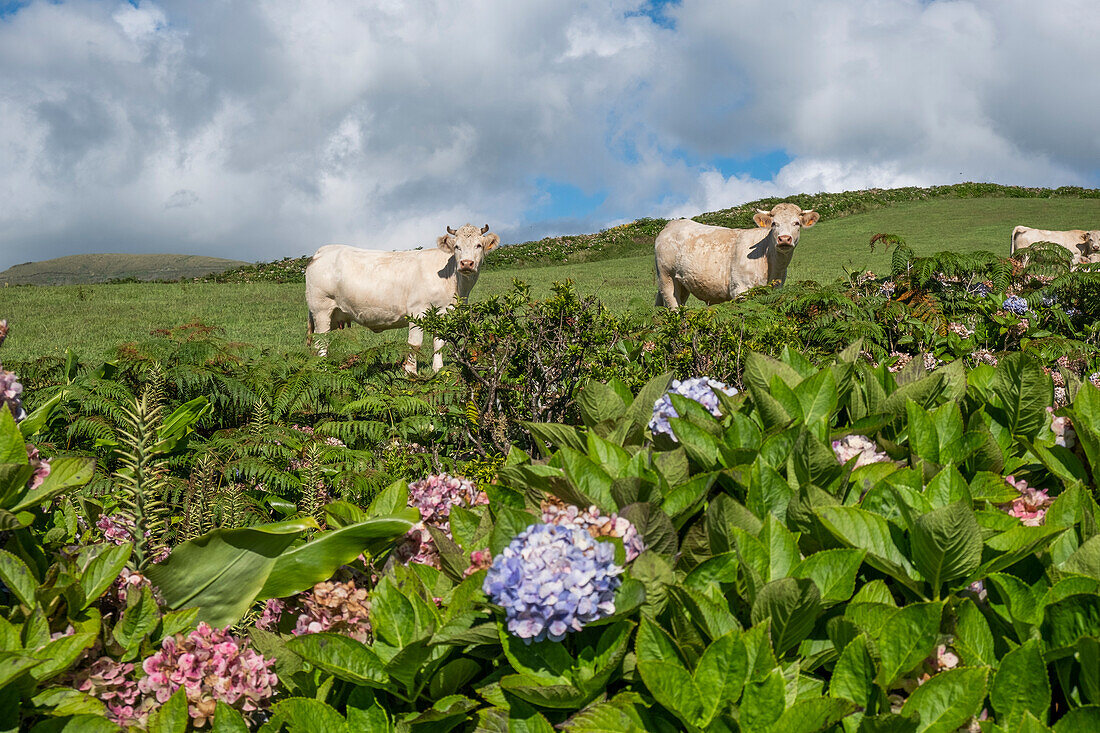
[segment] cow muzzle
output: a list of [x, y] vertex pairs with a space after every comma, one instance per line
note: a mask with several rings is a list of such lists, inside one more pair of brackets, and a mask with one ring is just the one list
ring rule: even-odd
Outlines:
[[777, 246], [786, 249], [790, 249], [794, 247], [793, 239], [791, 235], [782, 235], [777, 237]]
[[473, 260], [461, 260], [458, 264], [459, 270], [463, 272], [475, 272], [475, 264]]

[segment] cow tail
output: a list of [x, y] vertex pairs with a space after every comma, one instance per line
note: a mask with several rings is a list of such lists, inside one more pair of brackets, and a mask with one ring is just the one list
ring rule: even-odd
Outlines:
[[310, 310], [307, 317], [307, 348], [312, 346], [313, 336], [315, 329], [315, 319], [312, 311]]
[[1010, 245], [1010, 255], [1014, 255], [1016, 251], [1016, 240], [1019, 233], [1027, 227], [1019, 225], [1014, 228], [1011, 236]]

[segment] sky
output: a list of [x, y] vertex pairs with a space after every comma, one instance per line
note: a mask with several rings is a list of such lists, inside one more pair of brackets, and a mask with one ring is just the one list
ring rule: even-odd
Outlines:
[[0, 1], [0, 266], [87, 252], [174, 252], [261, 261], [306, 254], [329, 242], [389, 250], [431, 245], [446, 226], [487, 223], [507, 242], [596, 230], [647, 216], [688, 216], [772, 195], [977, 181], [1035, 186], [1100, 185], [1100, 3], [1095, 0], [682, 0], [678, 2], [533, 0], [326, 0]]

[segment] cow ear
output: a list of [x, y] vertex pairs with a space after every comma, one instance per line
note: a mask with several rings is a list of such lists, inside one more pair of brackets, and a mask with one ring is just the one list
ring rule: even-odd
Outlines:
[[805, 227], [811, 227], [820, 219], [820, 215], [816, 211], [810, 210], [801, 211], [800, 218], [801, 223]]
[[443, 251], [453, 253], [455, 248], [455, 242], [448, 236], [444, 235], [437, 238], [437, 247]]
[[499, 245], [500, 239], [498, 235], [494, 233], [492, 233], [482, 237], [484, 251], [489, 251], [495, 248]]
[[759, 212], [752, 217], [754, 221], [760, 228], [767, 228], [771, 226], [773, 220], [769, 213]]

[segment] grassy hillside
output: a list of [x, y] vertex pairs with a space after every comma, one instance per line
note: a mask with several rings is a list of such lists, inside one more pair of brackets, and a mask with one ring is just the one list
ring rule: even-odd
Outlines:
[[0, 285], [60, 285], [102, 283], [110, 280], [131, 279], [146, 281], [199, 277], [244, 265], [243, 261], [202, 256], [169, 254], [84, 254], [16, 265], [0, 273]]
[[[197, 321], [223, 328], [228, 337], [264, 348], [293, 349], [303, 345], [306, 313], [301, 283], [258, 282], [228, 284], [183, 282], [179, 283], [98, 285], [94, 287], [0, 288], [0, 315], [12, 323], [12, 332], [0, 355], [4, 361], [16, 361], [49, 354], [58, 355], [69, 345], [88, 358], [108, 357], [120, 343], [145, 339], [153, 329]], [[942, 250], [1008, 252], [1010, 231], [1017, 223], [1051, 229], [1100, 228], [1100, 198], [1091, 197], [1098, 192], [1083, 192], [1084, 196], [1056, 195], [1047, 198], [997, 195], [981, 197], [932, 196], [895, 203], [864, 203], [862, 211], [842, 215], [823, 206], [823, 221], [804, 232], [789, 273], [790, 278], [831, 281], [844, 276], [844, 269], [887, 271], [891, 254], [879, 250], [871, 254], [868, 242], [873, 233], [886, 232], [902, 236], [920, 255]], [[655, 292], [651, 235], [639, 233], [664, 225], [651, 220], [596, 235], [587, 235], [589, 243], [600, 237], [605, 247], [580, 249], [564, 255], [565, 263], [549, 264], [538, 261], [508, 262], [509, 246], [488, 256], [497, 266], [484, 271], [472, 297], [476, 300], [507, 291], [514, 277], [529, 281], [535, 294], [546, 295], [552, 282], [572, 279], [580, 293], [599, 296], [610, 308], [643, 312], [652, 308]], [[376, 335], [357, 327], [337, 333], [337, 338], [363, 344], [405, 341], [404, 330]], [[741, 223], [751, 206], [699, 216], [706, 221]], [[538, 243], [524, 245], [532, 255]]]

